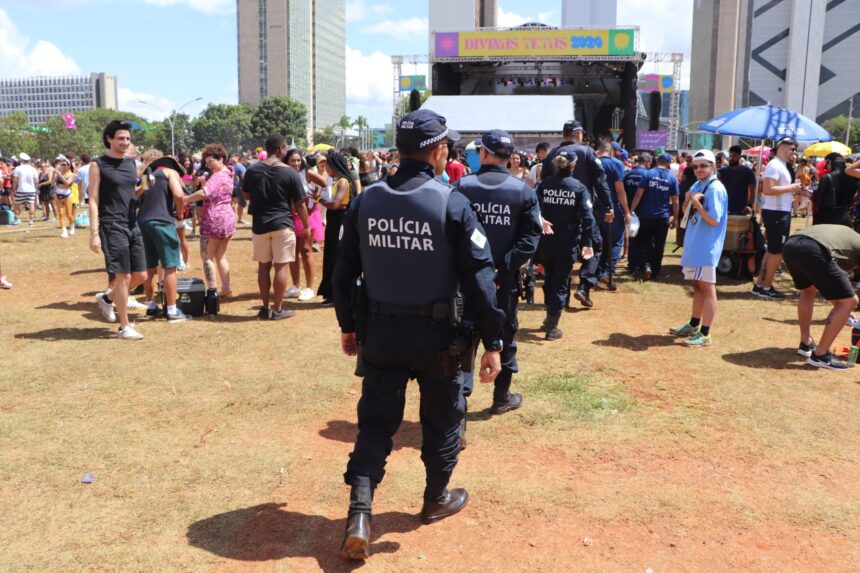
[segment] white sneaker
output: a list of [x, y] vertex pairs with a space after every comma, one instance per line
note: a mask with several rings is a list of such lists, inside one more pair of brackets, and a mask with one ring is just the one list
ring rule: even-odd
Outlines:
[[68, 227], [68, 234], [71, 236], [75, 235], [75, 228], [74, 224]]
[[179, 265], [176, 268], [178, 272], [183, 272], [187, 270], [188, 269], [188, 265], [183, 261], [181, 261]]
[[116, 322], [116, 316], [113, 303], [106, 302], [104, 293], [99, 293], [96, 297], [101, 313], [106, 320], [111, 323]]
[[117, 334], [118, 338], [126, 340], [139, 340], [143, 339], [143, 335], [136, 330], [132, 324], [130, 324], [124, 328], [118, 329]]
[[134, 310], [146, 308], [146, 305], [139, 302], [135, 297], [129, 296], [127, 303], [127, 309]]
[[61, 238], [68, 238], [69, 236], [68, 230], [64, 227], [63, 228], [61, 234]]
[[315, 294], [313, 290], [309, 288], [302, 288], [297, 300], [302, 301], [308, 301], [314, 298]]
[[296, 286], [294, 285], [285, 291], [284, 296], [286, 298], [297, 298], [300, 294], [301, 290]]
[[5, 289], [10, 289], [13, 287], [12, 283], [8, 281], [5, 275], [0, 275], [0, 288]]

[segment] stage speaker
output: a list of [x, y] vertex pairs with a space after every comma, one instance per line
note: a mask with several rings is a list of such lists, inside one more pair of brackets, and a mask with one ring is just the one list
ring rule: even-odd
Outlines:
[[659, 130], [659, 120], [662, 107], [662, 99], [661, 92], [650, 92], [649, 101], [649, 109], [648, 113], [649, 117], [649, 130], [654, 131]]

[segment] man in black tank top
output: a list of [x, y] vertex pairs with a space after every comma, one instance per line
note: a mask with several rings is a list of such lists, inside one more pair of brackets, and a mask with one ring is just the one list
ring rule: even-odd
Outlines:
[[104, 252], [107, 272], [115, 275], [113, 291], [108, 295], [103, 293], [96, 296], [103, 315], [110, 321], [119, 320], [118, 338], [130, 340], [138, 340], [144, 337], [129, 323], [127, 306], [129, 290], [143, 283], [145, 276], [145, 254], [141, 235], [136, 220], [135, 190], [137, 181], [137, 171], [134, 159], [123, 156], [131, 143], [131, 124], [126, 121], [114, 120], [108, 124], [103, 132], [103, 142], [108, 152], [92, 162], [89, 173], [90, 248], [96, 253]]

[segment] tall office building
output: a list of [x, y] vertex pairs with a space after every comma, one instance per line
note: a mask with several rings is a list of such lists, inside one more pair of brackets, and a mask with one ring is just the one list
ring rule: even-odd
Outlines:
[[850, 54], [860, 53], [860, 2], [842, 0], [695, 0], [694, 8], [690, 109], [691, 122], [701, 122], [735, 108], [767, 103], [792, 109], [820, 122], [848, 112], [851, 97], [860, 103], [860, 78]]
[[286, 96], [303, 104], [307, 108], [309, 140], [314, 131], [337, 123], [346, 112], [345, 43], [345, 0], [237, 0], [239, 102], [255, 105], [268, 96]]
[[116, 76], [106, 73], [93, 73], [89, 75], [49, 77], [43, 76], [22, 78], [0, 79], [0, 116], [5, 116], [17, 112], [27, 113], [30, 124], [41, 125], [49, 118], [68, 112], [78, 112], [101, 108], [116, 110], [118, 106], [118, 93]]
[[562, 0], [562, 28], [588, 27], [615, 27], [617, 23], [617, 0]]
[[[435, 51], [433, 32], [473, 31], [484, 27], [493, 28], [497, 26], [498, 14], [498, 0], [428, 0], [429, 44], [429, 51], [431, 58]], [[473, 14], [473, 18], [465, 18], [466, 14]]]

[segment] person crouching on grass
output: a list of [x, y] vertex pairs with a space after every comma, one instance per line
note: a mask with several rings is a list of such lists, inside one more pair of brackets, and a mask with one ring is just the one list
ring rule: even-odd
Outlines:
[[715, 317], [717, 304], [716, 283], [716, 267], [723, 248], [727, 224], [728, 195], [724, 186], [715, 176], [715, 155], [709, 150], [703, 149], [693, 154], [692, 163], [697, 180], [687, 193], [686, 200], [689, 204], [689, 210], [685, 210], [686, 228], [681, 263], [685, 279], [690, 280], [694, 290], [691, 320], [682, 326], [670, 328], [672, 335], [686, 337], [682, 344], [689, 347], [703, 347], [711, 344], [710, 328]]

